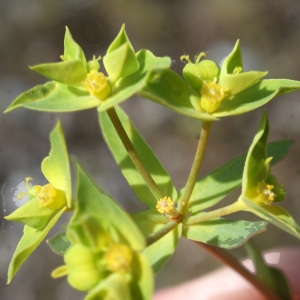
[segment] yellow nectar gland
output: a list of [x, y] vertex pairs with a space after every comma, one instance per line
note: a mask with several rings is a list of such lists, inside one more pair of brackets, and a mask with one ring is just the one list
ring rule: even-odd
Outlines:
[[103, 258], [105, 262], [107, 270], [111, 272], [125, 273], [129, 271], [130, 271], [132, 261], [133, 257], [133, 253], [131, 249], [127, 246], [123, 244], [113, 244], [104, 255]]
[[260, 202], [266, 205], [271, 205], [276, 196], [274, 192], [272, 192], [274, 186], [266, 183], [263, 181], [261, 182], [259, 182], [257, 186], [257, 191], [259, 195], [258, 197]]
[[104, 100], [110, 95], [111, 91], [110, 85], [109, 85], [107, 77], [102, 73], [95, 70], [91, 70], [87, 75], [86, 78], [84, 82], [84, 86], [92, 96], [94, 96], [101, 100]]
[[39, 203], [41, 207], [48, 207], [48, 208], [57, 210], [65, 206], [66, 205], [66, 201], [65, 194], [62, 190], [55, 189], [50, 183], [43, 186], [35, 186], [32, 188], [38, 189], [39, 192], [37, 196]]
[[212, 113], [218, 109], [223, 99], [227, 97], [227, 91], [223, 88], [217, 83], [217, 78], [214, 78], [214, 80], [209, 82], [204, 81], [200, 91], [201, 95], [201, 106], [203, 110], [209, 113]]

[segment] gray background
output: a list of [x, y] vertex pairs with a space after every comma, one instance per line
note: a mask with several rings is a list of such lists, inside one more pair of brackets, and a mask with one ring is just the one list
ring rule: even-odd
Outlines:
[[[69, 26], [74, 38], [83, 48], [89, 60], [93, 55], [104, 55], [106, 48], [119, 31], [122, 23], [126, 23], [126, 30], [135, 49], [148, 48], [155, 54], [170, 56], [174, 62], [173, 68], [180, 72], [183, 66], [179, 58], [183, 54], [188, 54], [192, 57], [202, 51], [208, 52], [208, 58], [220, 61], [232, 48], [237, 38], [240, 38], [245, 62], [245, 69], [269, 70], [269, 78], [281, 78], [300, 79], [299, 45], [300, 3], [296, 0], [251, 0], [206, 1], [200, 0], [173, 1], [161, 0], [82, 0], [0, 0], [0, 111], [4, 110], [17, 95], [37, 84], [43, 83], [45, 79], [29, 70], [27, 66], [43, 62], [57, 61], [63, 52], [64, 25]], [[41, 245], [24, 265], [9, 286], [5, 285], [7, 268], [14, 249], [22, 233], [22, 225], [2, 220], [3, 215], [10, 213], [15, 207], [12, 200], [16, 186], [28, 175], [35, 179], [34, 184], [43, 184], [44, 180], [40, 171], [40, 162], [49, 152], [48, 134], [59, 117], [62, 121], [70, 153], [76, 155], [98, 182], [130, 212], [141, 209], [120, 173], [104, 144], [98, 127], [95, 110], [91, 110], [69, 114], [48, 114], [19, 109], [5, 115], [0, 115], [0, 181], [1, 195], [0, 208], [1, 220], [0, 243], [0, 299], [46, 300], [55, 299], [81, 299], [82, 295], [69, 288], [64, 279], [51, 280], [49, 272], [62, 263], [60, 256], [53, 255], [46, 244]], [[134, 97], [123, 105], [172, 176], [177, 187], [181, 188], [186, 181], [198, 138], [200, 123], [167, 110], [146, 100]], [[283, 205], [291, 211], [296, 220], [300, 222], [299, 212], [300, 146], [300, 102], [300, 92], [280, 97], [267, 106], [271, 127], [270, 140], [290, 139], [294, 141], [292, 149], [286, 159], [273, 169], [289, 193]], [[201, 174], [205, 174], [248, 149], [263, 111], [259, 110], [245, 115], [224, 119], [213, 127], [204, 165]], [[183, 240], [169, 263], [157, 278], [157, 287], [174, 284], [201, 274], [218, 266], [217, 262], [191, 243]], [[263, 249], [283, 245], [300, 245], [297, 240], [269, 225], [269, 235], [264, 234], [256, 238]], [[63, 219], [56, 230], [63, 228]], [[238, 256], [243, 255], [243, 251], [235, 251]]]

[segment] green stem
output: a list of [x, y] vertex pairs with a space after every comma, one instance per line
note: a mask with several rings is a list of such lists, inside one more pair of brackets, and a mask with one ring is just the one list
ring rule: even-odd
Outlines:
[[157, 231], [153, 233], [147, 237], [146, 242], [147, 246], [151, 245], [152, 244], [164, 236], [168, 233], [174, 228], [178, 225], [178, 222], [177, 222], [173, 220], [170, 221], [160, 229]]
[[199, 141], [194, 160], [188, 179], [182, 196], [179, 202], [179, 205], [178, 210], [180, 214], [184, 215], [185, 212], [187, 208], [189, 200], [193, 191], [195, 185], [198, 178], [199, 172], [203, 161], [205, 150], [207, 145], [211, 127], [212, 126], [212, 122], [207, 121], [203, 121], [202, 124], [201, 132]]
[[157, 200], [163, 197], [157, 185], [148, 171], [145, 167], [141, 159], [132, 144], [114, 108], [112, 108], [106, 111], [111, 121], [127, 152], [131, 160], [140, 174], [151, 191]]
[[236, 260], [233, 256], [226, 252], [222, 249], [206, 244], [199, 242], [194, 241], [195, 243], [211, 255], [217, 259], [224, 264], [225, 264], [241, 275], [243, 277], [257, 289], [261, 294], [265, 296], [266, 299], [279, 300], [282, 298], [276, 294], [261, 282], [256, 276], [252, 274]]
[[245, 207], [243, 203], [244, 202], [238, 201], [226, 206], [212, 211], [200, 213], [194, 216], [189, 217], [185, 223], [185, 225], [191, 225], [211, 220], [217, 218], [234, 213], [239, 211], [244, 210]]

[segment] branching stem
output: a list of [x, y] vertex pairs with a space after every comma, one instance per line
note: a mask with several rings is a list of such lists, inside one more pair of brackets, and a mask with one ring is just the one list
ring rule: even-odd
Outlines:
[[195, 185], [198, 178], [199, 172], [203, 161], [204, 155], [208, 141], [209, 136], [211, 127], [212, 126], [212, 122], [207, 121], [203, 121], [202, 124], [201, 132], [199, 141], [194, 160], [188, 179], [182, 196], [179, 202], [178, 210], [181, 215], [184, 215], [188, 205], [189, 200], [193, 191]]
[[136, 151], [129, 138], [114, 108], [112, 108], [106, 111], [111, 121], [127, 152], [132, 162], [135, 166], [138, 171], [143, 178], [148, 187], [151, 191], [157, 200], [163, 197], [157, 185], [148, 171], [144, 165], [140, 157]]

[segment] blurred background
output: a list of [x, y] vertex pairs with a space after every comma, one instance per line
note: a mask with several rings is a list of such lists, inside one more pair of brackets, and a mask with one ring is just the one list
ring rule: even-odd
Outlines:
[[[206, 1], [202, 0], [84, 0], [1, 0], [0, 5], [0, 109], [2, 111], [22, 92], [47, 80], [30, 70], [27, 66], [45, 62], [55, 62], [63, 52], [63, 41], [65, 26], [69, 27], [75, 40], [82, 46], [89, 60], [94, 55], [104, 55], [107, 47], [115, 37], [123, 23], [135, 50], [146, 48], [158, 56], [170, 56], [173, 61], [173, 68], [180, 73], [184, 64], [179, 59], [182, 54], [188, 54], [193, 57], [203, 50], [209, 59], [219, 61], [230, 52], [237, 38], [241, 39], [245, 70], [269, 70], [268, 77], [300, 80], [300, 2], [296, 0], [251, 0]], [[0, 208], [1, 223], [0, 238], [0, 299], [47, 300], [83, 299], [83, 295], [71, 289], [65, 279], [55, 280], [50, 277], [50, 272], [63, 262], [60, 256], [53, 254], [44, 242], [22, 267], [10, 285], [6, 286], [6, 272], [15, 247], [22, 233], [23, 226], [3, 220], [3, 216], [8, 214], [16, 208], [13, 199], [19, 185], [27, 175], [34, 178], [34, 184], [43, 184], [45, 180], [40, 171], [40, 162], [49, 152], [48, 136], [58, 117], [62, 121], [70, 154], [75, 155], [102, 186], [129, 211], [141, 210], [133, 194], [127, 186], [104, 143], [99, 130], [95, 109], [69, 114], [49, 114], [19, 109], [8, 114], [0, 115], [0, 187], [1, 191]], [[171, 175], [178, 189], [184, 185], [192, 162], [201, 124], [196, 120], [191, 120], [143, 99], [134, 97], [123, 105]], [[299, 188], [300, 178], [300, 92], [284, 95], [267, 105], [270, 122], [270, 140], [288, 139], [293, 140], [293, 146], [285, 160], [272, 169], [287, 190], [287, 198], [283, 204], [300, 224]], [[213, 127], [201, 176], [248, 149], [254, 135], [264, 108], [233, 118], [224, 118]], [[178, 283], [202, 274], [217, 267], [219, 263], [190, 242], [183, 239], [174, 256], [157, 277], [157, 288]], [[296, 239], [270, 225], [268, 232], [256, 238], [257, 243], [264, 249], [285, 245], [300, 245]], [[67, 217], [57, 225], [56, 231], [62, 230]], [[237, 256], [244, 256], [243, 251], [234, 251]], [[235, 199], [233, 194], [228, 201]]]

